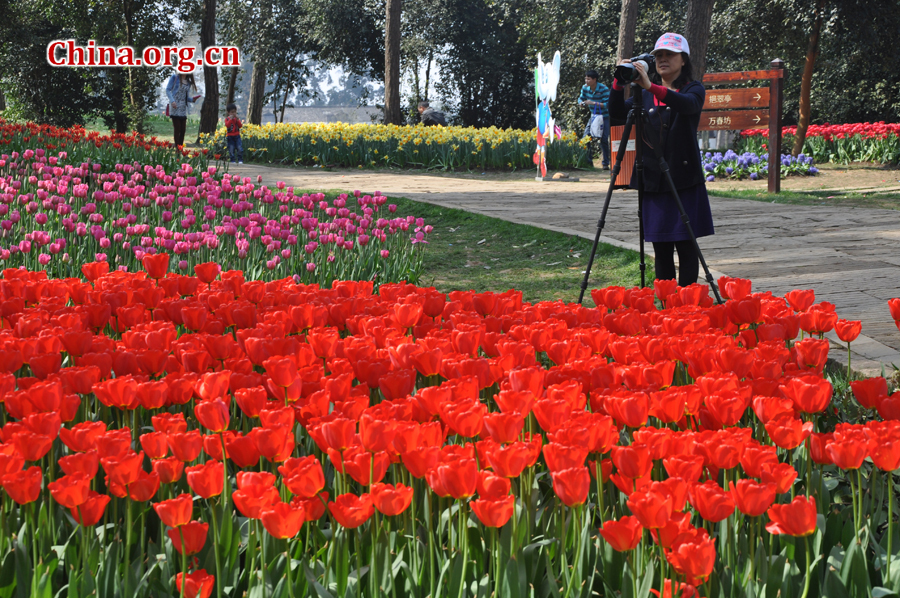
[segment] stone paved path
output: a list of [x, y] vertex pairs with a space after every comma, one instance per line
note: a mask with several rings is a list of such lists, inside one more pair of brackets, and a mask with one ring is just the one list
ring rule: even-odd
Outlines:
[[[891, 319], [886, 302], [888, 298], [900, 296], [900, 211], [769, 204], [750, 200], [711, 198], [716, 235], [700, 239], [700, 247], [716, 279], [722, 274], [753, 280], [753, 290], [770, 291], [779, 296], [793, 289], [815, 289], [817, 299], [834, 303], [841, 318], [863, 321], [863, 335], [854, 344], [853, 368], [870, 373], [881, 370], [881, 363], [900, 365], [900, 333]], [[591, 173], [576, 182], [537, 182], [522, 175], [505, 180], [460, 176], [341, 171], [328, 172], [245, 165], [230, 169], [234, 173], [255, 177], [262, 174], [264, 184], [281, 180], [300, 189], [377, 190], [389, 196], [397, 196], [462, 209], [515, 222], [524, 223], [593, 239], [608, 185], [608, 177]], [[636, 249], [638, 244], [636, 191], [614, 191], [602, 240], [616, 245]], [[834, 345], [831, 355], [839, 360], [845, 359], [846, 345], [843, 352]]]

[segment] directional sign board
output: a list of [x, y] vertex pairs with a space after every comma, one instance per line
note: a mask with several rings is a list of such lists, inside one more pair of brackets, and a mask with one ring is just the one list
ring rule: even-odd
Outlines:
[[761, 110], [721, 111], [712, 111], [704, 110], [701, 115], [701, 125], [704, 130], [731, 130], [767, 127], [769, 122], [769, 109], [763, 109]]
[[[768, 191], [776, 193], [780, 191], [780, 157], [782, 144], [781, 133], [783, 98], [783, 61], [776, 59], [770, 63], [770, 69], [766, 70], [714, 73], [704, 74], [703, 83], [707, 88], [705, 101], [699, 124], [699, 130], [738, 130], [752, 128], [769, 128], [768, 149]], [[716, 88], [715, 86], [744, 83], [768, 79], [770, 87], [762, 88]]]
[[770, 100], [770, 92], [769, 88], [754, 88], [752, 89], [712, 89], [707, 91], [704, 107], [704, 110], [714, 110], [748, 108], [768, 108]]

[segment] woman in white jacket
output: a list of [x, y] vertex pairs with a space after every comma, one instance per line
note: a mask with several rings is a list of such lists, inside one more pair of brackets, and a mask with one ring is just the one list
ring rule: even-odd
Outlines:
[[202, 95], [196, 95], [197, 89], [193, 74], [174, 73], [170, 78], [166, 87], [166, 93], [169, 101], [168, 116], [172, 119], [174, 132], [174, 143], [181, 150], [184, 141], [188, 108], [188, 103], [195, 103]]

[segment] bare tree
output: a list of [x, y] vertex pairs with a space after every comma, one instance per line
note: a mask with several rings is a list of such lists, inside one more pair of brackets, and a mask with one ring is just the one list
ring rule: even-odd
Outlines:
[[385, 46], [385, 91], [384, 124], [402, 124], [400, 89], [400, 61], [401, 21], [401, 0], [386, 0]]
[[709, 39], [711, 21], [715, 0], [688, 0], [684, 34], [690, 46], [690, 56], [694, 78], [701, 81], [706, 69], [706, 56]]
[[825, 0], [818, 0], [816, 5], [812, 31], [809, 38], [808, 47], [801, 84], [799, 103], [799, 118], [792, 151], [793, 156], [799, 155], [803, 147], [811, 116], [811, 88], [813, 72], [819, 51], [819, 44]]
[[[217, 67], [204, 65], [205, 98], [201, 107], [199, 133], [211, 134], [215, 132], [219, 116], [219, 85]], [[217, 0], [204, 0], [204, 8], [203, 19], [201, 23], [200, 37], [201, 47], [204, 52], [209, 47], [216, 45], [215, 33]]]

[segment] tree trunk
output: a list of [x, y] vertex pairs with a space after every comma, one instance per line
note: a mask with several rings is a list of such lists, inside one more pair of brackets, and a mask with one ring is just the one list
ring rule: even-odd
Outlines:
[[638, 7], [638, 0], [622, 0], [622, 8], [621, 10], [618, 43], [617, 48], [617, 64], [623, 60], [633, 56], [634, 46], [634, 40]]
[[[128, 79], [128, 105], [126, 110], [128, 123], [133, 130], [142, 129], [141, 109], [137, 104], [135, 93], [135, 87], [132, 67], [127, 67]], [[133, 5], [131, 0], [125, 0], [123, 7], [123, 15], [125, 23], [126, 42], [126, 46], [133, 47], [133, 27], [132, 23], [133, 13]], [[124, 129], [117, 132], [128, 133]]]
[[[210, 134], [215, 132], [219, 117], [219, 92], [218, 71], [217, 67], [206, 65], [204, 69], [205, 97], [201, 107], [199, 133]], [[216, 15], [216, 0], [204, 0], [204, 16], [202, 21], [200, 34], [201, 48], [205, 51], [208, 47], [216, 45], [215, 35]]]
[[688, 0], [687, 11], [684, 34], [690, 49], [690, 58], [693, 69], [693, 76], [695, 80], [701, 81], [706, 69], [706, 55], [708, 46], [711, 20], [715, 0]]
[[427, 57], [428, 62], [426, 66], [425, 80], [424, 95], [424, 101], [429, 102], [430, 75], [433, 58], [433, 49], [429, 49], [428, 58]]
[[400, 89], [400, 53], [401, 27], [401, 0], [387, 0], [386, 5], [385, 44], [385, 91], [384, 124], [402, 124]]
[[[267, 66], [265, 60], [265, 49], [268, 43], [268, 38], [264, 32], [258, 43], [253, 65], [247, 111], [247, 120], [250, 124], [261, 125], [264, 102]], [[268, 2], [262, 2], [261, 11], [258, 26], [264, 30], [272, 14], [272, 5]]]
[[[620, 63], [622, 60], [630, 58], [634, 55], [634, 41], [639, 0], [622, 0], [622, 7], [621, 11], [616, 64]], [[630, 86], [625, 86], [624, 95], [626, 99], [631, 96], [631, 90]]]
[[792, 150], [792, 155], [796, 157], [801, 153], [810, 121], [810, 106], [811, 82], [819, 50], [819, 41], [822, 22], [822, 13], [824, 9], [824, 0], [818, 0], [816, 7], [815, 18], [809, 40], [808, 49], [801, 84], [799, 104], [799, 118]]
[[236, 83], [239, 67], [235, 66], [236, 67], [231, 67], [228, 84], [226, 105], [234, 103], [235, 99]]

